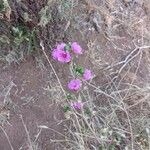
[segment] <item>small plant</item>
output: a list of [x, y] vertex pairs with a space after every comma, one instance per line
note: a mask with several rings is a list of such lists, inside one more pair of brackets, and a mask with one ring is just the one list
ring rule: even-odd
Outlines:
[[[53, 49], [52, 54], [53, 59], [61, 63], [65, 64], [74, 63], [72, 72], [74, 73], [74, 79], [70, 80], [67, 85], [67, 88], [72, 92], [79, 92], [83, 84], [82, 82], [85, 81], [91, 80], [93, 77], [92, 71], [88, 69], [81, 66], [76, 65], [74, 61], [75, 60], [74, 57], [79, 55], [83, 54], [83, 50], [81, 46], [76, 42], [71, 43], [65, 44], [67, 43], [61, 43], [56, 46], [57, 47]], [[83, 107], [82, 97], [81, 100], [74, 100], [74, 99], [69, 93], [67, 96], [67, 99], [71, 101], [70, 104], [65, 105], [64, 104], [63, 109], [66, 114], [65, 113], [66, 118], [70, 118], [70, 114], [72, 113], [72, 109], [73, 110], [79, 111], [83, 109], [85, 113], [89, 116], [91, 115], [90, 108], [89, 110], [88, 107]], [[78, 58], [77, 56], [76, 58]]]
[[16, 27], [12, 27], [12, 35], [14, 38], [14, 42], [18, 47], [22, 42], [26, 41], [29, 41], [29, 34], [27, 30], [24, 26], [18, 26]]
[[20, 24], [22, 23], [18, 24], [16, 27], [12, 27], [11, 32], [12, 37], [13, 35], [13, 40], [14, 46], [17, 46], [18, 47], [23, 44], [27, 43], [28, 46], [25, 48], [27, 48], [27, 52], [30, 53], [34, 52], [36, 48], [36, 31], [35, 27], [31, 32], [28, 28], [28, 27], [25, 26], [25, 24]]
[[11, 10], [8, 0], [0, 0], [0, 19], [7, 19], [7, 21], [10, 21]]
[[1, 0], [0, 1], [0, 12], [4, 10], [5, 6], [4, 7], [4, 2]]
[[65, 113], [69, 111], [70, 111], [70, 107], [68, 105], [64, 105], [63, 109]]
[[[74, 54], [79, 55], [83, 54], [83, 50], [81, 46], [76, 42], [72, 42], [74, 43], [68, 44], [64, 43], [58, 44], [56, 48], [53, 49], [52, 54], [53, 59], [58, 61], [62, 63], [68, 63], [72, 61], [73, 61], [73, 57], [72, 55]], [[93, 76], [91, 70], [87, 69], [83, 69], [85, 68], [79, 66], [75, 66], [74, 69], [75, 69], [74, 72], [75, 72], [77, 76], [78, 75], [82, 76], [84, 80], [91, 80]], [[68, 84], [68, 89], [72, 90], [73, 91], [78, 91], [81, 87], [82, 83], [80, 79], [75, 79], [71, 80]]]

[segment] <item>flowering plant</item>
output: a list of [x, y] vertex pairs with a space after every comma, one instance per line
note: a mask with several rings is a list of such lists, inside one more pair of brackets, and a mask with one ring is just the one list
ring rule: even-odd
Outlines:
[[[83, 50], [81, 46], [76, 42], [73, 42], [68, 44], [64, 43], [61, 43], [56, 46], [52, 51], [52, 55], [53, 59], [61, 63], [68, 63], [72, 61], [73, 59], [73, 54], [78, 55], [79, 55], [83, 54]], [[68, 89], [74, 92], [78, 92], [82, 85], [82, 80], [83, 78], [83, 81], [87, 81], [92, 79], [93, 78], [93, 74], [91, 70], [88, 69], [81, 66], [76, 66], [76, 64], [73, 70], [74, 70], [75, 76], [79, 76], [81, 79], [79, 79], [76, 77], [68, 82], [68, 86], [67, 84]], [[71, 102], [70, 106], [66, 105], [64, 107], [65, 112], [69, 110], [70, 112], [70, 107], [77, 110], [81, 110], [83, 106], [83, 103], [80, 101], [74, 101], [76, 102]]]

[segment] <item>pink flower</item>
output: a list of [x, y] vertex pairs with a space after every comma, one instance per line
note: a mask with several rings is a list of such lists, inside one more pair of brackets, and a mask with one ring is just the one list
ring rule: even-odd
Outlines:
[[73, 102], [72, 104], [71, 102], [71, 107], [77, 110], [80, 110], [82, 108], [83, 104], [80, 102]]
[[58, 50], [64, 50], [64, 49], [66, 45], [65, 43], [60, 43], [62, 44], [58, 44], [57, 47]]
[[82, 49], [80, 45], [76, 42], [73, 42], [71, 45], [71, 49], [72, 49], [74, 53], [78, 54], [82, 54]]
[[67, 51], [62, 50], [58, 49], [54, 49], [52, 53], [53, 59], [57, 60], [63, 63], [66, 63], [71, 61], [71, 56], [69, 52]]
[[68, 88], [71, 90], [76, 91], [81, 87], [81, 81], [78, 79], [73, 79], [75, 80], [71, 80], [68, 84]]
[[53, 49], [52, 54], [53, 59], [57, 60], [57, 49]]
[[91, 70], [85, 69], [83, 76], [84, 79], [86, 80], [90, 80], [92, 78], [92, 74]]

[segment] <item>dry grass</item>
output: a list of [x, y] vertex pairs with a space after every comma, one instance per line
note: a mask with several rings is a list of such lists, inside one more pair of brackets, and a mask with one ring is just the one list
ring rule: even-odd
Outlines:
[[[145, 78], [149, 79], [149, 75], [145, 73], [149, 73], [149, 60], [150, 55], [149, 52], [150, 46], [149, 37], [149, 21], [148, 19], [150, 14], [146, 14], [144, 10], [147, 1], [144, 1], [143, 5], [126, 1], [114, 0], [101, 0], [97, 1], [85, 0], [81, 1], [75, 0], [65, 0], [57, 1], [53, 0], [48, 2], [37, 14], [40, 21], [38, 25], [34, 28], [35, 34], [29, 31], [30, 28], [26, 28], [29, 34], [25, 34], [25, 37], [20, 34], [23, 41], [18, 41], [18, 37], [12, 38], [10, 39], [5, 32], [0, 38], [1, 44], [1, 48], [7, 48], [7, 44], [12, 41], [17, 40], [17, 46], [13, 44], [12, 51], [8, 50], [6, 55], [2, 50], [0, 60], [5, 61], [11, 64], [12, 62], [19, 63], [29, 51], [32, 51], [38, 61], [43, 59], [47, 61], [53, 72], [57, 80], [57, 84], [52, 84], [52, 88], [44, 89], [53, 97], [58, 100], [62, 98], [61, 104], [69, 104], [73, 99], [67, 99], [68, 92], [65, 89], [63, 85], [63, 78], [59, 77], [59, 72], [57, 72], [57, 65], [51, 62], [47, 50], [51, 49], [55, 44], [61, 41], [78, 40], [88, 47], [85, 53], [85, 62], [92, 68], [95, 73], [95, 78], [90, 82], [83, 81], [83, 89], [78, 93], [71, 96], [76, 100], [80, 100], [85, 104], [81, 111], [72, 110], [65, 113], [66, 119], [61, 121], [66, 122], [66, 135], [63, 135], [65, 140], [51, 140], [52, 143], [60, 144], [65, 150], [141, 150], [150, 150], [150, 104], [149, 100], [150, 96], [150, 85]], [[28, 145], [28, 149], [33, 150], [38, 150], [38, 143], [36, 139], [40, 136], [43, 128], [48, 130], [50, 128], [46, 126], [40, 126], [40, 130], [37, 135], [35, 140], [31, 141], [28, 130], [22, 117], [21, 117], [23, 125], [27, 135]], [[9, 90], [14, 85], [12, 84], [2, 92], [6, 98], [9, 97]], [[30, 45], [22, 51], [17, 51], [22, 48], [24, 44]], [[42, 61], [39, 61], [40, 68], [46, 68]], [[7, 138], [11, 147], [12, 147], [8, 137]], [[148, 71], [142, 70], [144, 67]], [[9, 40], [2, 41], [5, 38]], [[29, 18], [32, 18], [29, 13]]]

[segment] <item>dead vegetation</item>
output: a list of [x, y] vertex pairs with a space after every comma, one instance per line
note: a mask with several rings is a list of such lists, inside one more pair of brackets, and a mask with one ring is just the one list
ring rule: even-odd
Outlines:
[[[55, 139], [51, 139], [51, 133], [48, 138], [49, 143], [59, 146], [54, 149], [79, 150], [150, 150], [150, 104], [149, 100], [150, 96], [150, 68], [150, 40], [149, 42], [150, 34], [150, 7], [149, 0], [81, 0], [61, 0], [35, 1], [13, 0], [10, 2], [6, 0], [0, 0], [0, 49], [1, 73], [11, 65], [22, 64], [28, 57], [32, 56], [36, 62], [36, 67], [40, 68], [43, 72], [49, 68], [50, 72], [49, 79], [47, 79], [48, 85], [45, 87], [38, 87], [46, 92], [51, 102], [63, 106], [58, 109], [63, 109], [64, 105], [69, 103], [74, 99], [84, 102], [84, 109], [80, 111], [68, 111], [64, 112], [65, 119], [61, 115], [61, 119], [55, 118], [57, 125], [64, 124], [63, 129], [63, 134], [59, 131], [54, 130], [50, 127], [43, 125], [36, 126], [39, 130], [31, 136], [29, 130], [21, 115], [21, 120], [26, 138], [25, 146], [20, 147], [20, 150], [24, 148], [31, 150], [37, 150], [42, 149], [40, 144], [45, 142], [38, 140], [44, 130], [50, 130], [57, 134]], [[79, 41], [85, 49], [85, 53], [77, 64], [83, 64], [92, 68], [95, 74], [95, 78], [90, 82], [84, 82], [84, 87], [79, 93], [70, 95], [64, 86], [68, 77], [68, 71], [66, 67], [63, 68], [51, 60], [50, 55], [51, 49], [58, 43], [62, 41], [66, 42], [75, 40]], [[6, 87], [1, 84], [0, 91], [1, 104], [0, 118], [1, 128], [12, 150], [14, 145], [8, 136], [5, 130], [5, 124], [9, 124], [10, 115], [15, 104], [11, 98], [11, 90], [17, 85], [11, 82]], [[29, 105], [34, 98], [30, 97], [22, 106]], [[61, 135], [61, 139], [57, 139], [57, 135]], [[72, 66], [70, 65], [70, 71]]]

